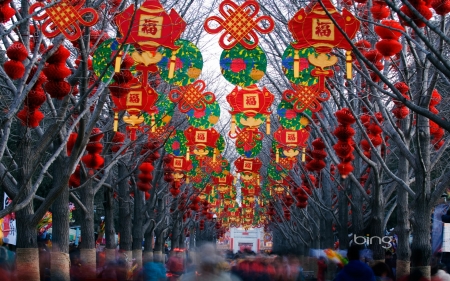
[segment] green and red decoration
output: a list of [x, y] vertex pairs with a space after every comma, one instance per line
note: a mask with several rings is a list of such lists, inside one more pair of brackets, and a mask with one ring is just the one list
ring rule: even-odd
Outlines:
[[305, 111], [305, 110], [309, 110], [313, 112], [317, 112], [321, 110], [321, 102], [329, 100], [330, 94], [328, 90], [322, 91], [318, 91], [316, 86], [308, 86], [293, 84], [291, 84], [292, 88], [287, 90], [283, 92], [283, 99], [288, 102], [293, 103], [293, 108], [295, 112], [301, 113]]
[[306, 129], [296, 130], [290, 130], [280, 127], [273, 135], [277, 143], [276, 156], [276, 162], [279, 163], [279, 149], [282, 149], [283, 155], [287, 157], [292, 158], [296, 157], [300, 152], [300, 150], [306, 148], [308, 139], [310, 134]]
[[240, 157], [235, 161], [236, 173], [241, 173], [246, 172], [259, 174], [259, 172], [262, 166], [262, 161], [257, 158], [248, 158]]
[[[48, 38], [53, 38], [62, 33], [69, 41], [76, 41], [82, 34], [80, 26], [81, 25], [85, 27], [90, 27], [96, 24], [99, 19], [97, 12], [92, 8], [82, 8], [85, 3], [85, 0], [75, 1], [63, 0], [46, 8], [46, 3], [43, 1], [37, 2], [30, 6], [29, 10], [29, 14], [38, 13], [31, 18], [38, 21], [43, 21], [41, 28], [42, 34]], [[91, 20], [86, 20], [83, 18], [88, 18]], [[45, 1], [50, 3], [52, 1]]]
[[306, 86], [312, 86], [318, 82], [316, 77], [311, 76], [311, 72], [316, 67], [308, 62], [308, 57], [315, 54], [314, 48], [306, 48], [298, 50], [289, 45], [284, 52], [282, 56], [282, 65], [283, 71], [286, 76], [291, 83], [296, 84], [300, 84]]
[[164, 147], [167, 153], [172, 154], [176, 156], [179, 156], [186, 155], [187, 149], [187, 145], [186, 147], [187, 140], [182, 130], [177, 130], [172, 132], [172, 133], [165, 144]]
[[118, 39], [119, 43], [124, 43], [135, 44], [139, 46], [141, 50], [150, 52], [150, 54], [154, 54], [160, 46], [173, 50], [177, 50], [180, 46], [176, 46], [176, 41], [180, 38], [181, 34], [186, 28], [186, 23], [176, 11], [172, 9], [167, 13], [164, 9], [159, 0], [146, 0], [138, 9], [133, 4], [129, 6], [122, 12], [117, 15], [114, 20], [123, 38]]
[[192, 126], [196, 128], [205, 130], [210, 128], [214, 125], [219, 121], [220, 113], [220, 107], [217, 101], [214, 101], [213, 103], [205, 105], [205, 109], [203, 111], [199, 111], [192, 109], [187, 112], [186, 115], [188, 119], [188, 123]]
[[255, 157], [259, 154], [262, 149], [262, 144], [263, 134], [256, 128], [245, 128], [242, 130], [238, 129], [235, 142], [237, 152], [242, 156], [247, 158], [251, 158]]
[[[312, 87], [314, 91], [319, 93], [314, 96], [320, 95], [323, 92], [328, 92], [325, 86], [325, 79], [335, 74], [329, 67], [337, 63], [338, 59], [335, 55], [330, 54], [334, 48], [337, 48], [346, 50], [347, 74], [347, 79], [352, 79], [352, 57], [351, 55], [352, 45], [334, 24], [335, 21], [340, 28], [350, 40], [354, 38], [361, 24], [354, 15], [344, 8], [342, 14], [338, 12], [330, 0], [324, 0], [319, 3], [318, 1], [308, 9], [304, 8], [298, 11], [288, 23], [288, 27], [295, 40], [291, 45], [298, 53], [303, 49], [313, 47], [317, 54], [312, 54], [308, 55], [308, 62], [316, 67], [311, 71], [311, 75], [318, 78], [318, 84]], [[294, 77], [297, 78], [300, 72], [300, 54], [294, 53]], [[329, 19], [328, 12], [334, 20]]]
[[151, 126], [151, 131], [156, 133], [157, 128], [163, 127], [167, 125], [171, 120], [174, 113], [175, 104], [169, 100], [167, 96], [163, 94], [159, 94], [157, 102], [155, 104], [155, 109], [154, 113], [150, 114], [144, 112], [143, 114], [146, 124]]
[[186, 114], [189, 110], [204, 111], [206, 108], [206, 104], [212, 104], [215, 100], [215, 95], [210, 92], [203, 92], [206, 88], [206, 83], [202, 80], [198, 80], [191, 84], [186, 86], [182, 86], [178, 89], [172, 90], [169, 94], [169, 99], [173, 102], [178, 104], [179, 111]]
[[238, 44], [230, 50], [224, 50], [221, 55], [220, 60], [220, 66], [222, 74], [226, 80], [235, 85], [242, 87], [246, 87], [256, 83], [264, 76], [267, 68], [267, 59], [263, 50], [258, 46], [253, 49], [246, 49], [240, 44]]
[[[217, 143], [221, 135], [213, 128], [207, 130], [203, 130], [195, 128], [191, 126], [183, 132], [187, 141], [186, 145], [188, 148], [187, 155], [191, 155], [190, 154], [191, 147], [193, 149], [193, 153], [199, 157], [207, 156], [210, 152], [210, 150], [213, 150], [213, 156], [214, 162], [216, 156], [218, 152], [218, 148]], [[189, 159], [189, 156], [186, 158]]]
[[129, 116], [124, 116], [123, 118], [124, 122], [128, 124], [127, 131], [130, 131], [130, 139], [135, 141], [136, 137], [136, 131], [139, 127], [137, 126], [144, 122], [145, 118], [141, 114], [143, 111], [149, 114], [153, 114], [158, 111], [155, 105], [158, 98], [158, 93], [152, 88], [148, 85], [144, 86], [138, 83], [131, 86], [130, 92], [126, 95], [120, 98], [116, 97], [112, 94], [112, 98], [115, 105], [114, 111], [116, 112], [115, 121], [119, 120], [118, 119], [118, 112], [124, 110], [128, 112]]
[[[232, 109], [230, 112], [232, 114], [231, 129], [231, 135], [235, 135], [236, 119], [235, 115], [241, 113], [245, 114], [248, 118], [240, 120], [242, 125], [249, 127], [258, 127], [262, 124], [263, 120], [253, 118], [258, 114], [270, 116], [270, 108], [274, 99], [274, 97], [272, 93], [264, 87], [262, 91], [255, 85], [239, 90], [237, 86], [233, 90], [226, 98]], [[270, 134], [270, 118], [267, 118], [267, 133]], [[245, 120], [245, 123], [242, 121]]]
[[[225, 31], [221, 36], [219, 40], [219, 44], [222, 48], [227, 50], [232, 48], [239, 43], [247, 49], [253, 49], [257, 47], [259, 42], [259, 39], [255, 31], [256, 31], [262, 34], [268, 34], [273, 30], [275, 25], [273, 19], [269, 16], [266, 15], [258, 17], [260, 7], [257, 1], [247, 0], [240, 6], [230, 0], [225, 0], [220, 3], [219, 10], [220, 14], [225, 18], [223, 19], [218, 16], [212, 16], [206, 19], [204, 25], [204, 29], [211, 34], [216, 34]], [[209, 27], [210, 23], [220, 26], [214, 27]]]
[[305, 110], [301, 113], [299, 113], [292, 108], [294, 108], [292, 104], [284, 100], [281, 100], [277, 108], [277, 112], [281, 126], [286, 129], [295, 130], [299, 130], [306, 127], [309, 123], [309, 119], [304, 115], [307, 115], [311, 117], [312, 113], [309, 109]]
[[203, 59], [200, 50], [192, 43], [184, 39], [180, 39], [175, 42], [175, 46], [179, 46], [178, 50], [176, 51], [175, 68], [173, 73], [170, 72], [171, 57], [173, 56], [173, 49], [161, 47], [158, 52], [162, 54], [162, 59], [157, 63], [161, 78], [169, 84], [180, 86], [185, 86], [192, 83], [200, 76], [203, 66]]
[[[117, 56], [117, 52], [119, 48], [119, 44], [117, 40], [113, 38], [106, 40], [99, 45], [95, 51], [93, 55], [92, 64], [95, 75], [99, 77], [103, 74], [102, 78], [102, 82], [108, 82], [114, 74], [115, 70], [115, 66], [112, 64], [108, 65], [112, 59]], [[131, 56], [135, 50], [134, 46], [130, 44], [123, 45], [123, 51]], [[132, 74], [136, 74], [134, 62], [128, 69]], [[110, 82], [116, 82], [113, 78]], [[106, 67], [108, 69], [105, 71]]]

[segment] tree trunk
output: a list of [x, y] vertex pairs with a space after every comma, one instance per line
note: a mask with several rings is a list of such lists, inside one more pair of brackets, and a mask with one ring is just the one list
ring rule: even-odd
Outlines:
[[[343, 250], [348, 248], [349, 243], [348, 234], [348, 199], [346, 195], [346, 191], [345, 190], [341, 190], [339, 191], [338, 192], [338, 207], [339, 221], [341, 225], [339, 228], [339, 249]], [[349, 180], [341, 180], [341, 184], [343, 184], [343, 186], [349, 186], [346, 184]]]
[[[417, 142], [415, 172], [416, 197], [413, 206], [412, 228], [413, 232], [413, 241], [411, 245], [412, 257], [411, 256], [412, 266], [420, 268], [425, 273], [425, 277], [430, 279], [431, 243], [431, 236], [430, 232], [431, 228], [431, 218], [432, 206], [429, 205], [431, 192], [430, 183], [430, 174], [429, 170], [430, 164], [430, 140], [429, 119], [419, 115], [417, 117]], [[428, 104], [420, 104], [424, 107]]]
[[[105, 221], [104, 219], [105, 227], [105, 248], [106, 262], [112, 262], [116, 260], [115, 252], [116, 250], [116, 246], [114, 220], [114, 203], [113, 192], [110, 188], [104, 187], [104, 201], [103, 203], [105, 215]], [[111, 183], [111, 172], [107, 180], [110, 185]], [[109, 158], [107, 158], [107, 162], [110, 163]]]
[[[324, 214], [325, 218], [320, 220], [321, 226], [321, 248], [324, 249], [329, 248], [333, 248], [334, 244], [334, 237], [332, 227], [333, 217], [331, 212], [327, 212], [322, 210], [323, 214]], [[332, 206], [332, 196], [331, 181], [328, 173], [322, 173], [322, 199], [325, 206]], [[329, 169], [328, 165], [325, 169]]]
[[153, 242], [154, 238], [152, 225], [150, 225], [148, 231], [146, 231], [145, 236], [144, 246], [143, 259], [143, 263], [153, 262]]
[[[132, 224], [131, 217], [130, 194], [128, 182], [128, 177], [127, 177], [118, 183], [119, 195], [119, 211], [120, 233], [120, 240], [119, 244], [122, 251], [132, 251]], [[119, 170], [118, 177], [123, 178], [128, 172], [126, 166], [122, 163], [118, 163]]]
[[144, 201], [144, 193], [136, 188], [135, 190], [134, 205], [133, 233], [133, 240], [132, 245], [133, 257], [139, 267], [135, 270], [140, 270], [142, 266], [142, 253], [143, 231], [143, 223]]
[[[81, 237], [80, 249], [81, 269], [82, 274], [84, 279], [95, 278], [96, 276], [96, 255], [95, 244], [94, 221], [94, 192], [91, 179], [88, 179], [84, 187], [80, 191], [80, 198], [86, 210], [83, 220], [80, 221]], [[81, 173], [82, 182], [84, 177], [83, 173]]]
[[[40, 281], [39, 255], [37, 241], [37, 232], [36, 225], [32, 225], [30, 220], [34, 213], [33, 200], [26, 207], [16, 212], [17, 239], [16, 260], [17, 276], [18, 280]], [[25, 186], [23, 195], [19, 194], [16, 196], [25, 196], [31, 193], [32, 186], [30, 182], [25, 182], [33, 168], [30, 160], [31, 156], [31, 141], [28, 129], [24, 129], [23, 140], [18, 150], [17, 162], [19, 167], [19, 176], [18, 187]]]
[[52, 228], [52, 244], [51, 267], [51, 276], [53, 280], [70, 281], [70, 271], [69, 248], [69, 188], [64, 188], [62, 192], [54, 202], [52, 208], [52, 219], [53, 223]]
[[[52, 206], [52, 243], [51, 266], [51, 276], [52, 280], [70, 281], [70, 270], [69, 247], [69, 191], [68, 186], [65, 186], [59, 196], [57, 197]], [[63, 159], [60, 155], [55, 162], [52, 174], [53, 174], [53, 188], [58, 188], [58, 185], [68, 185], [60, 181], [61, 177], [61, 167], [65, 167]]]
[[370, 248], [373, 253], [373, 260], [385, 260], [385, 249], [382, 247], [384, 246], [382, 240], [384, 236], [383, 222], [384, 220], [384, 203], [382, 189], [378, 184], [378, 180], [376, 178], [373, 185], [373, 196], [372, 201], [371, 216], [369, 228], [369, 234], [371, 234], [367, 238], [370, 242]]
[[[397, 222], [395, 231], [398, 237], [396, 255], [397, 253], [396, 277], [398, 279], [404, 276], [409, 275], [410, 271], [410, 259], [411, 253], [409, 240], [410, 236], [410, 222], [408, 200], [408, 195], [407, 191], [402, 188], [398, 188], [397, 193]], [[405, 158], [401, 154], [399, 158], [399, 163], [403, 164], [398, 166], [398, 175], [403, 181], [407, 182], [408, 176], [409, 164]]]

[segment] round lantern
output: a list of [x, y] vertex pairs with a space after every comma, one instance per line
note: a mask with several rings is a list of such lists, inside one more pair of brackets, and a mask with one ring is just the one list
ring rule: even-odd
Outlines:
[[221, 71], [226, 80], [235, 85], [246, 87], [256, 83], [264, 76], [267, 66], [267, 59], [263, 50], [258, 46], [254, 49], [250, 50], [245, 48], [240, 44], [238, 44], [230, 50], [224, 50], [221, 55], [220, 62]]
[[309, 55], [315, 54], [314, 48], [307, 48], [298, 50], [294, 49], [290, 44], [283, 53], [282, 60], [283, 72], [291, 83], [297, 84], [301, 84], [305, 86], [315, 85], [319, 80], [311, 75], [311, 71], [316, 67], [309, 63], [308, 58]]
[[[175, 41], [175, 45], [181, 47], [174, 53], [170, 48], [160, 48], [159, 52], [162, 54], [162, 59], [158, 62], [158, 66], [160, 73], [162, 79], [168, 83], [173, 85], [184, 86], [192, 83], [199, 77], [203, 67], [203, 59], [200, 50], [192, 43], [186, 40], [180, 39]], [[170, 66], [175, 60], [175, 67], [171, 73]]]

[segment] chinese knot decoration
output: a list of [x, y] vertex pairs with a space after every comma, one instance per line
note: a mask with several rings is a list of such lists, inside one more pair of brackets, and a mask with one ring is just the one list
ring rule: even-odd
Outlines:
[[187, 86], [183, 86], [179, 89], [175, 89], [170, 92], [169, 97], [170, 100], [175, 103], [178, 103], [178, 107], [181, 112], [186, 113], [191, 110], [202, 111], [206, 110], [206, 104], [211, 104], [215, 101], [215, 97], [213, 93], [209, 92], [202, 93], [206, 87], [204, 80], [198, 80], [195, 82]]
[[308, 12], [304, 9], [299, 10], [288, 23], [288, 27], [296, 42], [290, 44], [297, 50], [310, 47], [314, 48], [318, 55], [312, 54], [308, 56], [309, 62], [316, 67], [311, 73], [311, 75], [319, 78], [319, 91], [325, 91], [325, 77], [332, 75], [333, 71], [327, 68], [337, 63], [337, 57], [330, 54], [333, 48], [340, 48], [346, 50], [347, 72], [347, 79], [351, 79], [352, 74], [351, 65], [351, 45], [335, 24], [335, 22], [350, 40], [354, 38], [360, 26], [360, 22], [346, 8], [341, 15], [329, 0], [323, 0], [321, 5], [318, 1]]
[[[53, 38], [62, 33], [68, 40], [73, 41], [77, 40], [82, 34], [79, 24], [90, 27], [96, 24], [99, 18], [97, 12], [92, 8], [82, 8], [85, 2], [84, 0], [73, 2], [68, 0], [64, 0], [44, 10], [46, 11], [41, 15], [36, 15], [32, 17], [35, 20], [43, 20], [42, 29], [42, 33], [49, 38]], [[31, 14], [45, 7], [44, 2], [37, 2], [31, 6], [28, 13]], [[83, 16], [90, 15], [90, 20], [84, 20]], [[76, 2], [75, 6], [71, 5]]]
[[[274, 28], [274, 22], [272, 18], [268, 16], [264, 16], [256, 17], [260, 9], [259, 4], [255, 1], [246, 1], [240, 6], [229, 0], [223, 0], [220, 5], [219, 10], [221, 14], [225, 19], [215, 16], [207, 18], [204, 24], [204, 29], [211, 34], [215, 34], [225, 30], [219, 40], [219, 44], [223, 49], [228, 50], [234, 47], [239, 43], [247, 49], [252, 49], [256, 48], [259, 42], [259, 39], [255, 32], [255, 30], [262, 34], [270, 33]], [[218, 23], [219, 27], [213, 28], [209, 27], [209, 23], [214, 21]], [[267, 26], [263, 27], [259, 25], [263, 21], [267, 21]]]

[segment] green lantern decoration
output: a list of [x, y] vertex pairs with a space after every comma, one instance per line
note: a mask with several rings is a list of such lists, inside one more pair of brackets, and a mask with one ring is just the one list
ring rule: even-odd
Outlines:
[[292, 130], [299, 130], [306, 127], [309, 123], [308, 119], [305, 115], [311, 116], [312, 112], [308, 109], [307, 109], [301, 113], [296, 112], [293, 108], [292, 104], [282, 99], [277, 108], [277, 114], [278, 114], [281, 126], [287, 129]]
[[210, 128], [215, 124], [218, 122], [220, 115], [220, 107], [217, 101], [213, 102], [215, 103], [210, 104], [206, 104], [206, 107], [204, 111], [197, 111], [193, 109], [189, 110], [187, 113], [188, 121], [190, 125], [196, 128], [205, 130]]
[[[94, 72], [97, 76], [101, 76], [106, 67], [107, 69], [102, 79], [102, 82], [108, 82], [110, 78], [114, 75], [114, 66], [111, 64], [108, 68], [107, 66], [114, 56], [119, 48], [119, 44], [113, 37], [112, 39], [108, 39], [101, 43], [96, 50], [93, 55], [92, 63]], [[136, 50], [132, 45], [126, 44], [122, 50], [127, 52], [130, 56]], [[135, 73], [135, 66], [132, 66], [130, 69], [133, 74]], [[112, 79], [111, 82], [115, 82]]]
[[155, 106], [157, 109], [156, 113], [152, 115], [149, 114], [144, 112], [143, 114], [145, 121], [145, 123], [151, 126], [153, 131], [153, 127], [159, 128], [160, 127], [167, 125], [170, 121], [174, 113], [175, 104], [170, 101], [166, 95], [159, 93], [158, 101], [156, 102]]
[[283, 174], [281, 170], [281, 172], [277, 169], [276, 165], [277, 164], [273, 162], [268, 166], [267, 171], [267, 173], [268, 177], [274, 181], [281, 181], [283, 178]]
[[[181, 47], [174, 53], [170, 48], [160, 48], [159, 51], [162, 55], [162, 59], [158, 63], [161, 78], [168, 83], [173, 85], [184, 86], [191, 84], [199, 77], [203, 67], [203, 59], [200, 50], [192, 43], [184, 39], [175, 40], [175, 45]], [[175, 69], [173, 73], [170, 73], [170, 65], [172, 61], [175, 61]]]
[[264, 51], [258, 46], [252, 50], [244, 48], [241, 44], [238, 44], [230, 50], [224, 50], [221, 55], [220, 62], [221, 71], [226, 80], [235, 85], [246, 87], [256, 83], [264, 76], [267, 66], [267, 59]]
[[[316, 67], [308, 62], [308, 56], [315, 53], [314, 48], [307, 48], [299, 50], [294, 49], [290, 44], [283, 53], [282, 60], [282, 65], [284, 73], [290, 82], [294, 84], [306, 86], [310, 86], [316, 84], [319, 80], [311, 75], [311, 71]], [[297, 66], [297, 71], [299, 72], [294, 71], [294, 66]]]
[[236, 151], [241, 155], [247, 158], [253, 158], [257, 156], [261, 152], [262, 148], [262, 144], [263, 134], [259, 132], [257, 128], [251, 129], [253, 128], [246, 128], [238, 133], [236, 139]]
[[255, 115], [250, 117], [244, 113], [237, 113], [236, 115], [235, 113], [236, 126], [241, 129], [247, 127], [248, 122], [245, 122], [250, 118], [252, 118], [261, 122], [257, 122], [263, 124], [266, 119], [266, 115], [259, 113], [255, 114]]
[[164, 146], [167, 153], [174, 154], [172, 155], [178, 156], [182, 156], [186, 155], [187, 149], [187, 145], [186, 147], [187, 140], [182, 130], [176, 130], [168, 139]]

